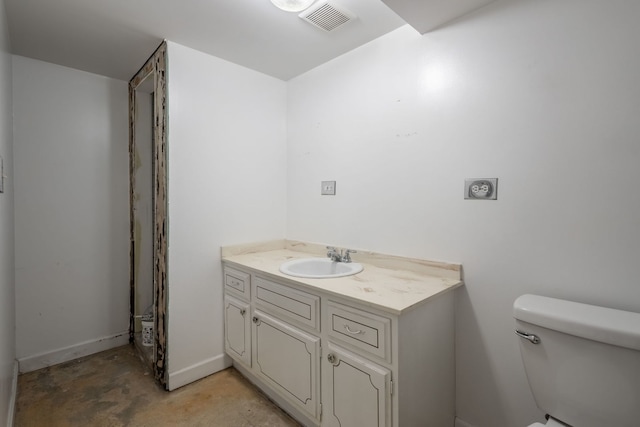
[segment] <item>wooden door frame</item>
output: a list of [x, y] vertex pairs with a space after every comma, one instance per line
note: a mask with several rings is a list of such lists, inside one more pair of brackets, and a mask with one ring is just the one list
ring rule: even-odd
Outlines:
[[154, 93], [153, 97], [154, 111], [153, 153], [154, 163], [152, 180], [153, 184], [153, 216], [154, 220], [153, 257], [154, 328], [155, 353], [153, 369], [155, 378], [166, 388], [167, 362], [167, 287], [167, 237], [168, 232], [167, 209], [167, 119], [166, 56], [167, 47], [165, 40], [129, 82], [129, 123], [130, 225], [130, 324], [129, 328], [130, 342], [133, 342], [135, 322], [135, 264], [134, 260], [135, 230], [134, 203], [135, 191], [135, 134], [136, 112], [136, 89], [147, 77], [154, 75]]

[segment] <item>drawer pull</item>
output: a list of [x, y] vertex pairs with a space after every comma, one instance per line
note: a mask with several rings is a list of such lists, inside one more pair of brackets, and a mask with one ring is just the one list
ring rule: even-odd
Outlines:
[[255, 315], [252, 319], [253, 323], [257, 325], [259, 325], [260, 321], [260, 319], [256, 316]]
[[350, 329], [349, 326], [350, 325], [345, 324], [344, 327], [348, 333], [356, 335], [359, 334], [364, 334], [364, 331], [362, 330], [357, 330], [355, 331]]
[[241, 309], [240, 312], [241, 316], [244, 316], [246, 312], [246, 309]]
[[337, 360], [336, 356], [332, 353], [330, 353], [327, 357], [328, 362], [335, 365]]

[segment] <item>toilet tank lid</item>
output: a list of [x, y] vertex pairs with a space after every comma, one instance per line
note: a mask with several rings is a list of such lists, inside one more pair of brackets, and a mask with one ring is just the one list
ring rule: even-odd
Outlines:
[[517, 298], [514, 303], [514, 317], [519, 320], [564, 333], [596, 341], [640, 351], [640, 313], [631, 312], [580, 303], [530, 294], [526, 294]]

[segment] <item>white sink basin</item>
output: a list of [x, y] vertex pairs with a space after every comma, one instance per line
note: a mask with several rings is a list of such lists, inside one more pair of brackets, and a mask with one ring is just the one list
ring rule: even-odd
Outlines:
[[285, 274], [296, 277], [309, 278], [331, 278], [342, 277], [357, 274], [363, 270], [362, 264], [356, 263], [348, 263], [336, 262], [326, 258], [305, 258], [292, 260], [284, 263], [280, 266], [280, 271]]

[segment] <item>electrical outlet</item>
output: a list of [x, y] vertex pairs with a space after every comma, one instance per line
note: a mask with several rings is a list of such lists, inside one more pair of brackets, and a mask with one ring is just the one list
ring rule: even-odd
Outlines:
[[464, 199], [497, 200], [497, 178], [477, 178], [475, 179], [465, 179], [465, 188]]
[[335, 195], [336, 193], [336, 181], [322, 181], [321, 184], [321, 195]]

